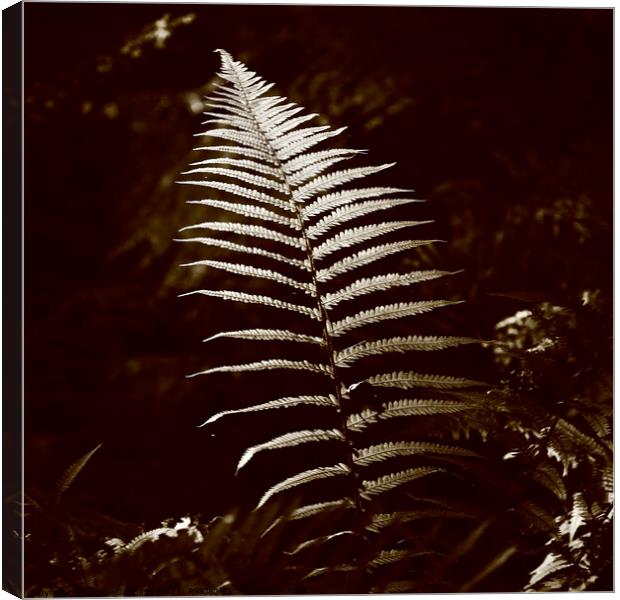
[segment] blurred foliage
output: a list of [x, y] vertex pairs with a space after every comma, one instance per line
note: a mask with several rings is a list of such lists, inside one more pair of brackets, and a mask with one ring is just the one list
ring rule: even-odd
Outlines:
[[[554, 460], [545, 447], [559, 427], [575, 427], [583, 436], [575, 447], [560, 439], [566, 500], [541, 499], [558, 531], [540, 532], [486, 579], [472, 580], [475, 567], [466, 564], [457, 588], [505, 591], [526, 587], [529, 571], [548, 561], [528, 583], [533, 589], [609, 589], [608, 445], [611, 398], [612, 196], [611, 11], [598, 10], [176, 5], [27, 4], [25, 8], [25, 208], [26, 486], [53, 490], [53, 478], [82, 451], [103, 440], [104, 447], [72, 485], [67, 510], [35, 511], [27, 518], [26, 581], [32, 594], [155, 593], [191, 593], [190, 587], [227, 592], [217, 568], [204, 569], [225, 530], [201, 525], [243, 500], [254, 481], [232, 479], [242, 433], [234, 423], [217, 435], [195, 427], [215, 411], [242, 404], [231, 382], [221, 377], [199, 386], [183, 377], [215, 360], [198, 340], [237, 323], [240, 315], [213, 302], [178, 301], [175, 294], [193, 287], [198, 273], [176, 266], [197, 256], [185, 245], [171, 243], [178, 229], [200, 213], [184, 201], [193, 198], [187, 188], [172, 183], [195, 156], [190, 147], [218, 59], [211, 50], [224, 47], [279, 86], [276, 91], [323, 115], [331, 125], [349, 125], [347, 145], [369, 148], [373, 164], [398, 159], [390, 181], [429, 200], [419, 216], [437, 219], [428, 236], [449, 240], [437, 252], [416, 254], [416, 265], [467, 269], [445, 293], [471, 301], [428, 329], [439, 333], [496, 338], [495, 364], [480, 352], [454, 358], [487, 380], [498, 381], [507, 421], [496, 423], [491, 436], [498, 457], [514, 451], [515, 472]], [[185, 513], [196, 516], [118, 554], [147, 524]], [[482, 538], [499, 560], [514, 544], [503, 546], [501, 525]], [[272, 580], [231, 585], [238, 591], [289, 581], [279, 571]], [[269, 398], [274, 382], [260, 380], [251, 392], [256, 399]], [[217, 361], [246, 356], [233, 345], [223, 345]], [[214, 286], [231, 287], [226, 275], [210, 274]], [[260, 318], [250, 310], [240, 316], [248, 326]], [[127, 542], [102, 544], [110, 536]]]

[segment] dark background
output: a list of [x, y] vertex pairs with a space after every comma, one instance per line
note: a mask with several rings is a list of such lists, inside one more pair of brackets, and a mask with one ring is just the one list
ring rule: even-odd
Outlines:
[[[466, 269], [449, 283], [449, 294], [469, 301], [440, 325], [446, 332], [491, 337], [494, 324], [520, 307], [519, 301], [577, 302], [585, 289], [612, 297], [612, 10], [87, 4], [27, 3], [25, 7], [25, 309], [26, 487], [32, 490], [47, 491], [70, 463], [99, 443], [104, 443], [70, 490], [75, 503], [125, 521], [155, 525], [163, 518], [199, 513], [207, 517], [224, 511], [239, 498], [231, 475], [241, 442], [234, 428], [215, 436], [197, 426], [217, 410], [249, 403], [248, 398], [232, 398], [224, 378], [185, 380], [185, 375], [233, 356], [233, 346], [208, 346], [199, 341], [214, 332], [257, 321], [253, 311], [234, 312], [234, 304], [176, 298], [178, 293], [198, 287], [200, 275], [178, 267], [193, 252], [172, 241], [180, 227], [197, 221], [202, 214], [184, 203], [193, 192], [173, 183], [192, 159], [193, 134], [200, 130], [200, 99], [219, 67], [215, 48], [224, 48], [276, 86], [276, 91], [321, 114], [334, 126], [348, 125], [344, 144], [369, 150], [368, 163], [398, 161], [386, 180], [392, 185], [412, 188], [429, 202], [419, 212], [437, 219], [428, 234], [450, 242], [419, 259], [437, 268]], [[157, 42], [154, 22], [166, 15], [171, 36]], [[226, 276], [213, 273], [209, 288], [231, 288]], [[186, 23], [174, 21], [187, 14], [195, 15]]]

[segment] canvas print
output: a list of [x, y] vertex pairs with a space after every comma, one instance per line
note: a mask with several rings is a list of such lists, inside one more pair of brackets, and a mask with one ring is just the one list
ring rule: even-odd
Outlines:
[[612, 10], [582, 9], [202, 4], [86, 4], [33, 2], [24, 4], [24, 492], [5, 483], [5, 507], [23, 517], [23, 531], [12, 532], [10, 549], [23, 553], [24, 596], [170, 596], [598, 591], [612, 590], [613, 449], [612, 444], [612, 81]]

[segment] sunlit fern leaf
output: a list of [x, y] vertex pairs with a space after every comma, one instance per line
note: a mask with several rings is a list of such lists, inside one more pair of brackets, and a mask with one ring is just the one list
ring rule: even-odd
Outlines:
[[130, 553], [134, 552], [139, 548], [146, 543], [157, 541], [160, 536], [167, 536], [171, 535], [171, 529], [168, 527], [162, 527], [158, 528], [155, 528], [145, 532], [137, 536], [122, 546], [118, 547], [117, 552], [120, 553]]
[[573, 494], [572, 503], [572, 508], [570, 514], [569, 525], [568, 529], [569, 535], [569, 543], [574, 540], [577, 530], [582, 526], [588, 523], [592, 518], [590, 510], [586, 503], [583, 495], [580, 491]]
[[324, 345], [324, 340], [316, 336], [307, 335], [281, 329], [248, 329], [244, 330], [240, 330], [220, 332], [202, 341], [209, 341], [221, 338], [231, 338], [251, 340], [270, 341], [288, 341], [320, 345]]
[[601, 438], [605, 438], [611, 435], [611, 429], [610, 420], [607, 416], [597, 413], [590, 413], [584, 412], [581, 416], [586, 420], [594, 432]]
[[412, 199], [408, 199], [396, 198], [394, 199], [380, 199], [370, 200], [338, 208], [328, 214], [318, 221], [315, 225], [308, 227], [307, 234], [311, 239], [318, 239], [322, 237], [334, 228], [355, 219], [381, 211], [416, 202]]
[[338, 251], [349, 248], [354, 245], [369, 241], [383, 235], [397, 231], [404, 228], [431, 223], [432, 221], [395, 221], [357, 227], [345, 230], [328, 239], [313, 249], [313, 255], [315, 259], [323, 259], [332, 254]]
[[434, 467], [418, 467], [404, 470], [396, 473], [392, 473], [380, 477], [374, 480], [364, 480], [362, 483], [364, 490], [361, 495], [368, 500], [373, 496], [376, 496], [417, 479], [441, 472], [446, 470]]
[[555, 430], [560, 438], [568, 441], [572, 444], [579, 446], [582, 450], [586, 450], [587, 452], [601, 456], [605, 458], [609, 456], [611, 452], [610, 449], [606, 448], [599, 442], [592, 437], [586, 434], [569, 422], [561, 418], [556, 425]]
[[261, 498], [256, 508], [261, 507], [271, 498], [275, 495], [282, 492], [298, 486], [310, 483], [317, 480], [338, 476], [346, 476], [350, 474], [350, 468], [342, 462], [332, 466], [319, 467], [307, 470], [292, 476], [272, 486]]
[[[221, 232], [222, 240], [202, 234], [192, 240], [223, 250], [253, 255], [257, 261], [275, 261], [275, 265], [245, 265], [236, 260], [194, 260], [191, 265], [216, 268], [257, 280], [262, 279], [306, 292], [307, 297], [276, 284], [267, 296], [240, 291], [200, 289], [189, 293], [283, 310], [307, 317], [304, 328], [286, 324], [270, 329], [252, 329], [223, 332], [210, 337], [309, 344], [295, 350], [311, 350], [307, 360], [272, 359], [212, 368], [202, 374], [287, 369], [315, 372], [326, 376], [314, 396], [289, 396], [251, 406], [222, 411], [207, 419], [205, 426], [227, 415], [241, 415], [300, 406], [319, 406], [320, 424], [298, 423], [300, 412], [290, 411], [291, 422], [283, 434], [245, 450], [237, 468], [245, 467], [259, 451], [276, 449], [294, 456], [292, 448], [316, 441], [323, 450], [332, 442], [341, 442], [342, 462], [331, 466], [315, 467], [282, 479], [263, 494], [256, 509], [288, 490], [298, 495], [307, 484], [312, 496], [325, 484], [324, 501], [295, 508], [291, 514], [280, 514], [270, 525], [260, 526], [264, 534], [280, 522], [322, 515], [339, 508], [352, 509], [346, 516], [356, 520], [352, 529], [365, 540], [363, 528], [372, 512], [376, 497], [395, 488], [446, 470], [427, 464], [451, 457], [471, 462], [472, 451], [437, 443], [365, 438], [382, 427], [366, 431], [366, 427], [383, 419], [406, 416], [458, 414], [478, 405], [472, 400], [455, 396], [457, 391], [481, 384], [467, 379], [410, 372], [385, 373], [363, 380], [376, 386], [436, 388], [450, 393], [449, 399], [415, 399], [373, 404], [371, 409], [355, 409], [356, 395], [347, 393], [360, 384], [350, 384], [340, 369], [368, 356], [417, 350], [439, 350], [470, 342], [469, 338], [443, 338], [411, 335], [375, 341], [368, 336], [363, 343], [343, 348], [335, 340], [357, 329], [391, 320], [399, 321], [459, 302], [433, 300], [377, 305], [359, 313], [354, 300], [448, 275], [447, 271], [419, 270], [408, 273], [363, 272], [339, 286], [336, 278], [399, 253], [437, 241], [405, 239], [413, 227], [433, 221], [388, 220], [392, 210], [422, 200], [409, 199], [410, 190], [392, 187], [342, 188], [388, 168], [392, 163], [339, 169], [336, 165], [359, 156], [364, 150], [314, 148], [345, 130], [311, 122], [315, 116], [283, 97], [264, 95], [272, 86], [224, 51], [219, 51], [222, 61], [219, 75], [224, 82], [207, 100], [205, 130], [200, 135], [223, 142], [202, 148], [224, 155], [197, 162], [184, 174], [196, 180], [184, 182], [218, 191], [225, 197], [192, 201], [210, 211], [225, 211], [223, 215], [182, 229]], [[325, 561], [302, 567], [309, 577], [363, 569], [365, 549], [341, 558], [342, 564], [323, 567]], [[348, 530], [296, 541], [295, 554], [341, 535], [350, 535]], [[386, 459], [412, 456], [419, 466], [393, 473], [385, 470]], [[260, 221], [261, 225], [215, 220], [228, 217]], [[351, 497], [337, 498], [332, 489], [343, 487]], [[373, 472], [361, 482], [361, 471], [369, 465]], [[291, 275], [281, 269], [281, 263], [297, 270]], [[359, 439], [364, 439], [362, 450], [357, 449]], [[338, 321], [331, 313], [338, 306]], [[240, 236], [234, 243], [226, 237]], [[385, 235], [384, 243], [373, 241]], [[360, 226], [349, 224], [360, 218]]]
[[444, 509], [417, 509], [419, 510], [401, 511], [390, 513], [379, 513], [373, 516], [371, 522], [367, 527], [368, 531], [376, 532], [396, 524], [404, 523], [415, 520], [432, 518], [449, 519], [472, 519], [478, 516], [474, 514]]
[[216, 222], [204, 222], [182, 228], [180, 231], [195, 229], [209, 229], [215, 231], [225, 232], [240, 235], [247, 235], [282, 243], [297, 249], [301, 248], [301, 243], [299, 239], [273, 230], [262, 226], [252, 225], [241, 223], [214, 221]]
[[335, 192], [319, 197], [308, 204], [301, 209], [302, 216], [304, 220], [310, 219], [330, 210], [340, 208], [362, 199], [370, 199], [390, 194], [401, 193], [409, 193], [413, 191], [407, 189], [391, 187], [370, 187], [368, 188], [357, 188]]
[[230, 415], [264, 411], [265, 410], [270, 410], [288, 408], [295, 406], [308, 405], [333, 408], [337, 406], [337, 402], [334, 396], [295, 396], [291, 397], [285, 397], [256, 405], [238, 409], [227, 410], [219, 412], [212, 416], [200, 426], [203, 426], [212, 423], [224, 416]]
[[242, 204], [216, 200], [194, 200], [188, 201], [188, 204], [206, 206], [236, 213], [246, 217], [260, 220], [273, 222], [294, 229], [298, 229], [298, 223], [294, 220], [288, 217], [283, 216], [268, 209], [251, 205]]
[[327, 535], [316, 537], [298, 544], [295, 548], [290, 551], [285, 551], [286, 554], [291, 555], [297, 554], [309, 548], [312, 548], [329, 541], [344, 536], [350, 535], [355, 537], [356, 533], [351, 530], [342, 531]]
[[287, 433], [276, 437], [266, 442], [251, 447], [245, 450], [237, 466], [237, 471], [244, 467], [256, 454], [262, 451], [287, 448], [313, 442], [330, 441], [345, 441], [346, 439], [342, 433], [337, 429], [327, 430], [320, 430], [303, 430]]
[[406, 240], [404, 241], [394, 242], [372, 247], [343, 258], [330, 266], [318, 271], [317, 276], [318, 281], [325, 282], [345, 273], [367, 265], [373, 262], [402, 251], [433, 243], [440, 240]]
[[310, 268], [307, 261], [292, 258], [279, 253], [252, 246], [243, 245], [225, 240], [215, 238], [197, 237], [189, 238], [176, 239], [173, 241], [184, 242], [194, 242], [234, 252], [241, 252], [252, 255], [262, 256], [273, 259], [279, 262], [283, 262], [293, 266], [299, 269], [307, 272]]
[[219, 290], [205, 290], [201, 289], [188, 292], [178, 295], [183, 297], [197, 294], [215, 297], [227, 300], [253, 304], [257, 304], [285, 310], [297, 312], [316, 320], [320, 318], [316, 309], [283, 301], [273, 298], [265, 296], [233, 291]]
[[291, 370], [303, 370], [328, 375], [332, 374], [330, 368], [326, 365], [314, 363], [305, 360], [299, 361], [284, 359], [272, 359], [237, 365], [228, 365], [212, 368], [189, 375], [186, 377], [194, 377], [199, 375], [203, 375], [219, 373], [233, 373], [272, 370], [276, 369]]
[[375, 307], [344, 318], [331, 324], [330, 332], [334, 337], [338, 337], [363, 326], [378, 323], [387, 320], [392, 320], [426, 313], [439, 308], [459, 304], [461, 301], [435, 300], [428, 301], [406, 302]]
[[70, 487], [76, 478], [92, 457], [103, 444], [99, 444], [68, 467], [64, 473], [54, 485], [55, 495], [54, 493], [55, 501], [59, 501], [63, 495]]
[[201, 260], [183, 264], [180, 266], [207, 266], [212, 268], [224, 270], [234, 274], [248, 277], [265, 279], [286, 285], [293, 288], [301, 290], [308, 294], [312, 294], [313, 290], [309, 284], [293, 279], [273, 270], [254, 267], [250, 265], [211, 260]]
[[323, 295], [323, 303], [325, 307], [332, 308], [342, 302], [351, 300], [357, 297], [381, 291], [385, 291], [400, 286], [406, 286], [415, 283], [431, 280], [452, 274], [451, 272], [435, 270], [420, 270], [405, 274], [393, 273], [365, 278], [363, 278], [343, 288], [336, 292]]
[[[402, 389], [410, 389], [420, 387], [431, 388], [445, 390], [457, 389], [471, 387], [483, 387], [484, 383], [477, 381], [468, 379], [442, 375], [422, 374], [410, 371], [401, 371], [376, 375], [364, 380], [364, 382], [376, 386], [391, 387]], [[349, 387], [350, 390], [355, 389], [360, 383], [356, 383]]]
[[470, 457], [480, 457], [476, 453], [466, 449], [452, 446], [427, 442], [403, 442], [388, 442], [363, 448], [357, 451], [354, 460], [355, 464], [359, 466], [366, 466], [376, 462], [380, 462], [386, 459], [402, 456], [408, 456], [418, 454], [446, 454], [455, 456]]
[[532, 475], [533, 479], [548, 489], [561, 501], [565, 501], [567, 497], [567, 491], [563, 480], [561, 476], [553, 465], [547, 462], [541, 462], [536, 468]]
[[535, 589], [535, 586], [554, 573], [569, 567], [570, 565], [563, 557], [558, 554], [550, 552], [539, 566], [531, 572], [531, 576], [526, 591]]
[[391, 353], [404, 353], [410, 351], [431, 351], [442, 350], [468, 344], [480, 343], [477, 339], [464, 337], [430, 336], [400, 336], [391, 338], [363, 342], [344, 349], [336, 354], [336, 365], [341, 366], [347, 366], [363, 358], [380, 354]]

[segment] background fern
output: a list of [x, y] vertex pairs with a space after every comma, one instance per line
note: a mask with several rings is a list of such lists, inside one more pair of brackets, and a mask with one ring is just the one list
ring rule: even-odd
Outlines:
[[[122, 5], [108, 7], [28, 5], [25, 31], [30, 42], [26, 73], [26, 158], [40, 176], [29, 180], [26, 228], [26, 338], [28, 377], [27, 485], [47, 490], [70, 463], [100, 441], [105, 443], [63, 500], [92, 508], [90, 516], [73, 509], [91, 539], [50, 537], [29, 516], [31, 585], [45, 586], [51, 569], [70, 587], [77, 573], [62, 564], [70, 552], [89, 558], [107, 529], [90, 524], [94, 512], [153, 529], [165, 518], [202, 513], [200, 524], [226, 512], [250, 488], [258, 498], [264, 488], [260, 453], [233, 479], [244, 445], [260, 444], [266, 437], [243, 430], [232, 415], [201, 429], [194, 426], [229, 406], [236, 377], [214, 375], [199, 394], [200, 378], [185, 382], [182, 374], [256, 358], [256, 343], [239, 345], [236, 339], [219, 339], [220, 362], [212, 360], [213, 342], [196, 347], [197, 336], [240, 328], [237, 321], [223, 322], [234, 306], [200, 297], [177, 301], [176, 292], [204, 285], [200, 269], [177, 269], [178, 262], [224, 259], [198, 244], [170, 245], [174, 230], [203, 218], [205, 207], [181, 204], [196, 194], [171, 183], [197, 156], [189, 153], [203, 94], [212, 88], [204, 77], [217, 69], [212, 47], [225, 47], [279, 84], [277, 91], [323, 115], [321, 124], [349, 125], [344, 143], [371, 149], [377, 163], [399, 160], [390, 170], [373, 176], [374, 184], [419, 188], [415, 195], [433, 201], [412, 207], [416, 220], [438, 219], [425, 227], [428, 238], [449, 239], [395, 256], [387, 271], [465, 268], [463, 273], [424, 291], [426, 297], [470, 301], [426, 314], [424, 335], [455, 335], [492, 340], [495, 323], [544, 302], [574, 310], [575, 334], [537, 354], [524, 352], [538, 343], [510, 349], [510, 358], [539, 359], [535, 371], [549, 376], [531, 383], [531, 369], [497, 356], [498, 375], [490, 363], [477, 364], [477, 349], [470, 345], [454, 357], [475, 380], [503, 380], [510, 395], [503, 421], [480, 406], [442, 405], [443, 415], [421, 419], [423, 405], [414, 405], [404, 434], [416, 439], [435, 429], [488, 432], [484, 449], [478, 441], [469, 449], [496, 458], [528, 448], [537, 425], [554, 423], [558, 401], [562, 418], [587, 435], [591, 431], [579, 416], [566, 414], [587, 404], [608, 405], [610, 380], [611, 216], [609, 160], [611, 21], [607, 11], [466, 10], [322, 7], [257, 7], [193, 6], [194, 20], [183, 20], [189, 9]], [[500, 590], [523, 588], [550, 550], [547, 534], [526, 528], [531, 542], [471, 589]], [[471, 580], [513, 543], [503, 532], [513, 511], [485, 528], [459, 573], [460, 581]], [[525, 495], [557, 516], [570, 512], [572, 495], [590, 485], [580, 469], [572, 470], [564, 481], [569, 500], [563, 505], [539, 483]], [[508, 480], [518, 480], [527, 451], [499, 463]], [[258, 378], [252, 391], [260, 402], [274, 399], [273, 378]], [[373, 391], [359, 386], [360, 416], [377, 412]], [[234, 277], [212, 271], [213, 288], [230, 290]], [[275, 438], [281, 425], [262, 413], [261, 429]], [[403, 427], [403, 418], [377, 419], [376, 428]], [[55, 549], [61, 561], [52, 565], [36, 546]], [[208, 454], [219, 456], [208, 464], [209, 478], [195, 463]], [[160, 19], [172, 34], [162, 41], [153, 35]], [[110, 528], [108, 534], [128, 542], [133, 535]], [[546, 412], [536, 411], [541, 399], [554, 399]], [[423, 365], [430, 373], [435, 353], [427, 353]], [[542, 334], [550, 320], [542, 316], [535, 328]], [[307, 405], [297, 408], [316, 419], [316, 409]], [[287, 383], [306, 387], [293, 371]], [[408, 335], [395, 327], [381, 337]], [[579, 378], [562, 366], [579, 364]], [[450, 548], [468, 532], [454, 532]], [[468, 442], [437, 439], [436, 443], [464, 445]], [[286, 352], [298, 352], [303, 346], [290, 342]], [[234, 20], [238, 28], [213, 27]], [[33, 262], [46, 255], [46, 270]], [[524, 404], [515, 417], [507, 410]], [[128, 41], [137, 52], [123, 52]], [[533, 406], [524, 399], [534, 390]], [[74, 52], [77, 35], [82, 52]]]

